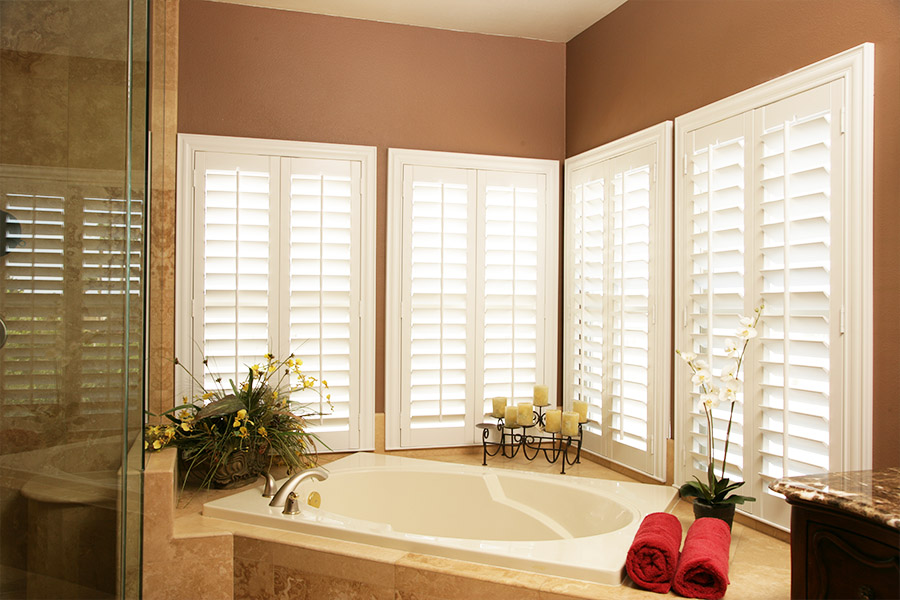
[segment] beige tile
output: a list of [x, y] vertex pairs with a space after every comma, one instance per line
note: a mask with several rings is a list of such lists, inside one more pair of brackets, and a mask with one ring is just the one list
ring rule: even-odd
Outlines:
[[[4, 70], [0, 86], [3, 100], [0, 104], [0, 163], [36, 165], [55, 167], [67, 167], [67, 157], [69, 106], [67, 82], [51, 78], [36, 78], [21, 70]], [[13, 2], [1, 2], [0, 6], [11, 4], [28, 4]]]
[[402, 597], [412, 597], [431, 600], [461, 598], [490, 598], [500, 600], [538, 600], [539, 591], [545, 580], [545, 576], [538, 574], [425, 555], [411, 553], [397, 562], [395, 572], [395, 586]]
[[274, 568], [271, 561], [246, 559], [234, 556], [234, 597], [241, 599], [265, 600], [272, 597], [274, 593]]
[[308, 576], [298, 569], [279, 565], [274, 567], [273, 599], [278, 600], [310, 600]]
[[71, 9], [69, 0], [33, 0], [26, 2], [0, 1], [0, 47], [11, 50], [61, 55], [68, 55], [71, 41], [70, 28]]
[[276, 566], [290, 567], [301, 571], [310, 577], [322, 576], [359, 583], [374, 588], [393, 588], [395, 575], [393, 562], [354, 557], [343, 554], [315, 549], [303, 548], [280, 543], [274, 551], [273, 562]]

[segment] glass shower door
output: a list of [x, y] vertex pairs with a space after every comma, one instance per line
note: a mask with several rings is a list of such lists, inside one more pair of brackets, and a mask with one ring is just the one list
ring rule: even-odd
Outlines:
[[147, 7], [144, 0], [1, 0], [0, 15], [0, 320], [0, 509], [0, 598], [95, 598], [138, 597], [140, 580], [141, 444], [146, 139]]

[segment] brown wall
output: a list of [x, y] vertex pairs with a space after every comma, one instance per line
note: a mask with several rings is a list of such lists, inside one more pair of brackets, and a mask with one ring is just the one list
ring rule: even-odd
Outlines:
[[875, 352], [874, 357], [874, 465], [880, 467], [900, 464], [900, 365], [900, 319], [896, 310], [900, 303], [900, 237], [896, 233], [900, 228], [900, 0], [630, 0], [567, 44], [566, 106], [566, 156], [570, 156], [728, 96], [864, 42], [875, 42], [874, 289]]
[[384, 412], [384, 334], [387, 147], [505, 155], [563, 160], [565, 149], [565, 44], [455, 32], [193, 0], [182, 0], [180, 11], [178, 109], [178, 132], [368, 145], [378, 147], [376, 291], [376, 412]]

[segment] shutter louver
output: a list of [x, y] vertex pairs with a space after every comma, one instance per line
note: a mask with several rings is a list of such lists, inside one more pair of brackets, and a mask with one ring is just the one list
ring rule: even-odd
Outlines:
[[[470, 198], [474, 195], [473, 172], [461, 169], [437, 169], [422, 167], [407, 167], [409, 222], [409, 275], [404, 282], [408, 287], [409, 317], [409, 443], [462, 443], [472, 436], [466, 429], [468, 388], [468, 330], [470, 323], [468, 294], [471, 288], [469, 225], [471, 215]], [[443, 434], [425, 431], [437, 429], [448, 430]]]
[[249, 366], [260, 362], [269, 350], [269, 283], [270, 187], [272, 183], [268, 158], [207, 153], [203, 170], [205, 198], [203, 228], [203, 278], [202, 282], [203, 310], [204, 354], [209, 360], [209, 369], [204, 377], [208, 390], [217, 387], [212, 376], [221, 377], [223, 386], [228, 390], [228, 381], [233, 380], [237, 384], [245, 378]]
[[[303, 372], [329, 384], [321, 398], [308, 391], [296, 393], [294, 400], [308, 406], [320, 415], [307, 418], [312, 430], [330, 446], [350, 447], [350, 429], [356, 427], [358, 409], [352, 401], [355, 337], [355, 325], [358, 321], [356, 288], [359, 275], [354, 265], [354, 238], [358, 239], [359, 163], [344, 161], [292, 159], [290, 163], [290, 350], [303, 359]], [[324, 394], [330, 395], [330, 407]]]
[[[539, 244], [538, 237], [538, 191], [540, 187], [537, 175], [516, 175], [493, 172], [479, 173], [479, 179], [483, 179], [484, 217], [484, 315], [484, 351], [483, 360], [484, 386], [483, 399], [505, 396], [513, 403], [532, 400], [538, 370], [538, 316], [539, 312], [538, 277]], [[490, 412], [492, 407], [484, 406], [484, 412]]]

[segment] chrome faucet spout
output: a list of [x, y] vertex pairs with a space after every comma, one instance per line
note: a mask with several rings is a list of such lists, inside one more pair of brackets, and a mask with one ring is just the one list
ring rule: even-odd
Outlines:
[[272, 507], [283, 507], [289, 494], [293, 492], [300, 484], [303, 481], [310, 478], [322, 481], [328, 478], [328, 473], [324, 470], [320, 468], [312, 468], [292, 475], [281, 487], [276, 493], [269, 504]]

